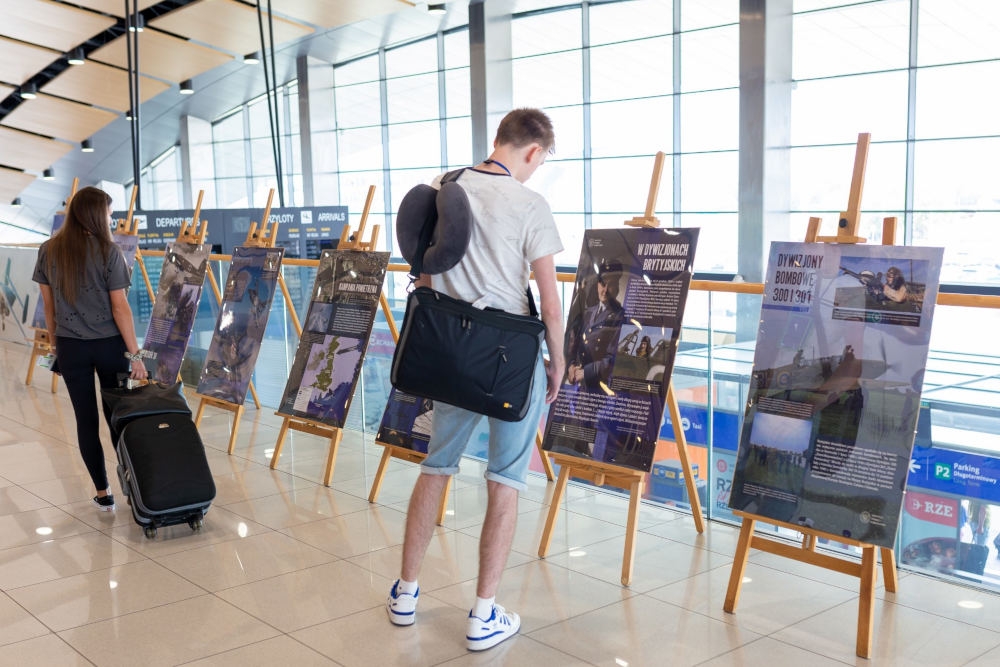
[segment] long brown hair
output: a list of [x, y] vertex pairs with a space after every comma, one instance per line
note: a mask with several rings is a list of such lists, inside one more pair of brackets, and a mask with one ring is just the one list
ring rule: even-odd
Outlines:
[[79, 289], [80, 280], [89, 257], [89, 246], [88, 237], [93, 237], [99, 244], [102, 261], [106, 263], [109, 253], [117, 249], [113, 242], [108, 222], [108, 209], [112, 200], [106, 192], [94, 187], [84, 187], [73, 196], [69, 203], [63, 224], [47, 245], [47, 268], [50, 280], [68, 303], [75, 304]]

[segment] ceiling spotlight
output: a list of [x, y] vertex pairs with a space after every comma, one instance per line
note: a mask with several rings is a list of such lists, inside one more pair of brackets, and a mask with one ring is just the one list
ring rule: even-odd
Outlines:
[[257, 52], [244, 55], [243, 60], [244, 64], [251, 65], [256, 65], [260, 63], [260, 59], [259, 54]]
[[33, 83], [24, 83], [20, 88], [20, 94], [23, 99], [35, 99], [37, 96], [37, 86]]
[[20, 207], [22, 206], [22, 202], [20, 198], [18, 198], [20, 197], [16, 198], [11, 202], [11, 206], [16, 207]]
[[67, 60], [70, 65], [83, 65], [85, 62], [85, 55], [82, 47], [76, 47], [67, 54]]
[[90, 153], [94, 152], [94, 148], [90, 139], [86, 139], [81, 142], [81, 151], [86, 153]]
[[128, 30], [131, 32], [143, 32], [145, 25], [144, 18], [142, 14], [136, 14], [134, 18], [129, 16], [128, 23]]
[[190, 95], [194, 93], [192, 82], [189, 78], [188, 80], [181, 81], [180, 86], [180, 91], [179, 91], [181, 95]]
[[42, 179], [49, 181], [54, 180], [54, 173], [52, 168], [48, 168], [43, 171]]
[[444, 3], [439, 3], [435, 4], [427, 4], [427, 13], [434, 15], [442, 15], [446, 13], [446, 8]]
[[126, 111], [125, 114], [125, 118], [128, 122], [133, 120], [133, 116], [131, 112], [132, 111]]

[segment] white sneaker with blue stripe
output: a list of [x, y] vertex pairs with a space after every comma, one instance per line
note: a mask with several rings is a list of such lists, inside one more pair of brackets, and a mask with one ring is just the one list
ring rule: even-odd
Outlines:
[[506, 611], [499, 605], [494, 604], [490, 618], [485, 620], [473, 615], [471, 611], [468, 618], [467, 641], [467, 648], [472, 651], [478, 651], [490, 648], [500, 643], [517, 633], [520, 627], [520, 618], [518, 614]]
[[399, 590], [399, 580], [395, 580], [386, 603], [387, 612], [390, 620], [393, 624], [401, 626], [408, 626], [413, 624], [415, 620], [415, 611], [419, 594], [419, 588], [412, 594], [404, 593]]

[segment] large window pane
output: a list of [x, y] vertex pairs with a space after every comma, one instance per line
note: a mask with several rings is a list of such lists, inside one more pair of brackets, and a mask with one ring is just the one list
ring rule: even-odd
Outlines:
[[582, 247], [584, 230], [584, 218], [582, 213], [567, 214], [563, 213], [555, 213], [554, 217], [564, 249], [563, 251], [555, 256], [555, 262], [557, 266], [570, 268], [574, 272], [579, 262]]
[[693, 2], [687, 0], [681, 2], [681, 30], [686, 31], [739, 23], [739, 0], [713, 0], [709, 2]]
[[[996, 92], [993, 82], [1000, 80], [1000, 61], [920, 69], [917, 73], [916, 120], [916, 139], [971, 136], [1000, 134], [1000, 113], [995, 102]], [[1000, 36], [1000, 29], [995, 36]]]
[[[633, 0], [628, 2], [593, 5], [589, 9], [590, 27], [590, 42], [592, 46], [649, 37], [669, 35], [672, 31], [673, 16], [673, 3], [668, 0]], [[683, 4], [691, 4], [689, 0]], [[714, 0], [712, 5], [719, 1]]]
[[565, 11], [547, 12], [519, 18], [511, 22], [512, 57], [516, 58], [571, 49], [578, 49], [582, 47], [581, 29], [581, 13], [579, 9]]
[[247, 186], [247, 182], [245, 176], [240, 178], [219, 178], [216, 182], [216, 194], [218, 206], [222, 208], [236, 208], [249, 206]]
[[519, 59], [512, 62], [513, 90], [514, 107], [551, 107], [582, 102], [582, 61], [580, 50], [569, 52]]
[[738, 24], [680, 34], [682, 55], [681, 60], [681, 90], [685, 92], [720, 88], [737, 87], [739, 83], [739, 33]]
[[410, 76], [399, 79], [391, 79], [387, 81], [387, 99], [388, 119], [390, 123], [395, 123], [416, 120], [425, 120], [440, 117], [437, 73]]
[[738, 210], [738, 155], [736, 151], [718, 153], [686, 154], [681, 156], [681, 176], [680, 186], [681, 196], [680, 209], [686, 212], [734, 212]]
[[563, 161], [557, 160], [550, 160], [537, 169], [527, 184], [528, 187], [542, 194], [547, 200], [553, 212], [566, 213], [582, 213], [584, 209], [583, 186], [583, 162], [576, 160]]
[[918, 26], [918, 66], [1000, 58], [1000, 41], [997, 37], [1000, 32], [1000, 3], [989, 0], [920, 0]]
[[245, 144], [243, 140], [216, 143], [214, 148], [215, 158], [215, 167], [216, 175], [221, 178], [234, 177], [242, 177], [246, 175]]
[[[625, 220], [644, 213], [655, 159], [652, 155], [639, 157], [599, 159], [592, 160], [592, 205], [594, 213], [605, 214], [614, 213], [619, 215], [622, 225]], [[656, 209], [671, 211], [671, 194], [669, 160], [661, 181]]]
[[335, 91], [336, 110], [338, 127], [343, 128], [370, 126], [379, 123], [381, 118], [380, 91], [378, 82], [339, 87]]
[[901, 140], [906, 138], [907, 89], [908, 77], [905, 71], [797, 82], [792, 92], [791, 141], [793, 145], [851, 142], [856, 140], [859, 132], [869, 132], [876, 141]]
[[468, 28], [449, 33], [444, 36], [444, 66], [449, 69], [456, 68], [469, 67], [470, 63], [470, 49]]
[[857, 73], [906, 68], [908, 63], [909, 0], [887, 0], [796, 15], [793, 19], [793, 79], [803, 79], [850, 73]]
[[335, 67], [334, 72], [335, 86], [339, 87], [347, 85], [365, 82], [379, 81], [379, 65], [377, 56], [373, 55], [346, 64]]
[[314, 172], [319, 173], [333, 172], [337, 170], [338, 161], [337, 158], [337, 132], [320, 132], [312, 134], [312, 143], [311, 150]]
[[582, 158], [584, 137], [583, 124], [583, 106], [570, 106], [545, 110], [553, 125], [555, 136], [555, 158], [561, 160], [567, 159]]
[[390, 182], [392, 194], [391, 205], [394, 217], [399, 208], [400, 203], [409, 190], [415, 186], [422, 184], [429, 184], [443, 172], [438, 168], [423, 168], [421, 169], [393, 169], [390, 173]]
[[[357, 213], [363, 209], [370, 185], [375, 185], [377, 194], [383, 185], [383, 171], [354, 172], [341, 172], [340, 177], [340, 190], [341, 194], [339, 203], [348, 206], [350, 211]], [[380, 196], [375, 196], [372, 213], [376, 212], [376, 208], [380, 212], [382, 208]]]
[[739, 250], [738, 215], [734, 213], [726, 214], [682, 214], [681, 219], [681, 226], [687, 228], [697, 227], [699, 231], [694, 265], [696, 272], [733, 273], [737, 271]]
[[647, 154], [651, 149], [672, 153], [672, 127], [673, 109], [672, 96], [593, 104], [591, 108], [591, 128], [592, 156], [597, 157], [607, 157], [625, 155]]
[[437, 51], [437, 38], [430, 38], [403, 46], [387, 50], [385, 57], [387, 77], [399, 77], [430, 72], [436, 72], [438, 68]]
[[[251, 174], [254, 176], [262, 176], [269, 175], [273, 177], [275, 173], [275, 152], [269, 138], [259, 138], [250, 140], [251, 162]], [[283, 161], [287, 161], [289, 156], [284, 152], [282, 156]], [[288, 164], [283, 164], [283, 170], [287, 171]]]
[[668, 36], [658, 38], [614, 44], [591, 48], [591, 100], [595, 102], [627, 98], [648, 97], [672, 93], [672, 38]]
[[467, 117], [460, 118], [449, 118], [446, 123], [448, 169], [453, 169], [462, 166], [468, 166], [473, 160], [472, 153], [471, 118]]
[[958, 209], [1000, 209], [1000, 189], [1000, 162], [996, 159], [1000, 148], [1000, 138], [985, 139], [917, 142], [914, 148], [914, 208], [951, 210]]
[[381, 127], [371, 127], [349, 130], [341, 130], [338, 137], [339, 147], [340, 170], [383, 169], [383, 163]]
[[[856, 150], [856, 145], [810, 148], [793, 148], [790, 153], [791, 188], [790, 209], [807, 213], [830, 212], [837, 213], [846, 209], [849, 196]], [[873, 144], [869, 148], [861, 206], [861, 210], [878, 211], [898, 211], [904, 203], [905, 167], [905, 144]]]
[[1000, 212], [952, 212], [914, 213], [913, 240], [914, 245], [938, 246], [946, 248], [940, 281], [948, 283], [985, 283], [1000, 284], [1000, 264], [996, 261], [997, 254], [996, 249], [1000, 244]]
[[739, 146], [739, 90], [733, 89], [700, 93], [688, 93], [680, 95], [681, 109], [681, 144], [679, 148], [685, 152], [723, 150], [736, 150]]
[[244, 131], [242, 109], [213, 124], [212, 129], [212, 139], [216, 142], [239, 139], [243, 139], [245, 135]]
[[424, 122], [389, 125], [389, 160], [392, 168], [439, 167], [441, 160], [441, 154], [440, 125], [438, 120]]

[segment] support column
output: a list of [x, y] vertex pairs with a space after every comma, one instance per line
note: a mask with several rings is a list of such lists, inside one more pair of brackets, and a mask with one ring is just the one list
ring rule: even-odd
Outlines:
[[[794, 225], [790, 215], [790, 173], [789, 158], [792, 75], [792, 0], [740, 0], [740, 107], [739, 150], [739, 256], [738, 273], [749, 282], [763, 281], [770, 241], [801, 240], [805, 233], [805, 219]], [[737, 340], [750, 340], [756, 336], [759, 317], [759, 297], [739, 297], [737, 314]]]
[[492, 143], [498, 125], [503, 116], [512, 109], [511, 18], [509, 8], [498, 8], [509, 3], [486, 2], [482, 0], [470, 0], [469, 9], [470, 68], [472, 146], [472, 160], [476, 163], [487, 157], [492, 150]]
[[[203, 172], [207, 168], [213, 171], [212, 178], [214, 178], [213, 162], [211, 158], [212, 132], [210, 122], [190, 115], [185, 115], [181, 117], [180, 130], [180, 149], [182, 188], [182, 204], [183, 208], [193, 209], [195, 204], [194, 186], [192, 174], [196, 171]], [[201, 151], [200, 157], [193, 147], [199, 145], [208, 149]], [[201, 167], [197, 170], [193, 168], [196, 163]], [[206, 163], [205, 158], [206, 151], [209, 158]]]

